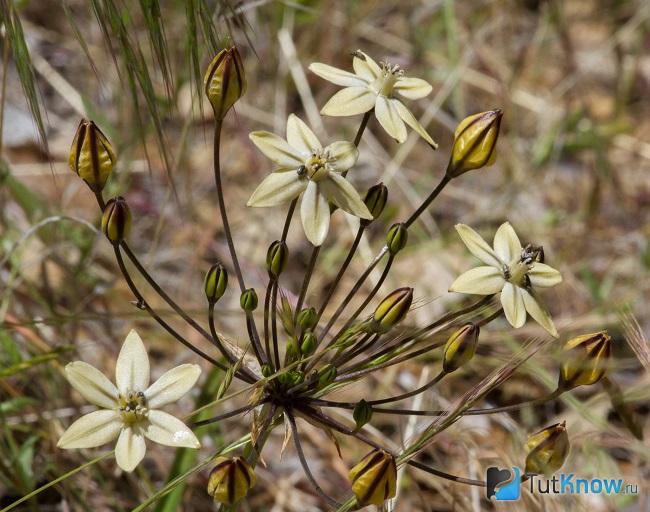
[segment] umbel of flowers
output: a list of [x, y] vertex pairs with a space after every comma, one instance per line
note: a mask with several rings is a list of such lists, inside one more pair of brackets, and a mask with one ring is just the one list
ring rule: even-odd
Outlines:
[[[521, 353], [484, 380], [451, 411], [395, 409], [391, 405], [431, 389], [444, 379], [473, 363], [482, 329], [502, 316], [514, 329], [523, 326], [528, 314], [553, 337], [560, 336], [541, 298], [543, 289], [561, 284], [561, 274], [546, 262], [542, 246], [522, 243], [508, 221], [498, 227], [491, 246], [467, 224], [456, 225], [457, 234], [482, 265], [462, 273], [450, 286], [450, 291], [477, 296], [420, 328], [406, 325], [416, 290], [407, 283], [376, 300], [393, 263], [408, 244], [410, 227], [453, 179], [494, 164], [503, 113], [498, 109], [471, 115], [460, 122], [454, 134], [448, 165], [426, 199], [404, 220], [391, 225], [376, 256], [341, 300], [331, 303], [369, 225], [379, 220], [388, 200], [388, 188], [380, 182], [360, 193], [355, 169], [363, 134], [373, 119], [398, 144], [407, 140], [407, 125], [433, 149], [438, 146], [406, 105], [429, 94], [433, 88], [423, 79], [408, 77], [399, 66], [374, 60], [362, 51], [352, 52], [353, 73], [324, 64], [311, 64], [310, 71], [343, 88], [322, 107], [323, 116], [362, 116], [355, 139], [322, 142], [295, 113], [288, 117], [284, 137], [263, 130], [250, 133], [251, 142], [275, 165], [250, 196], [249, 207], [285, 207], [286, 221], [266, 253], [267, 288], [260, 293], [248, 285], [239, 260], [224, 198], [219, 154], [223, 121], [245, 91], [247, 82], [238, 49], [225, 48], [212, 60], [205, 76], [205, 92], [214, 110], [214, 163], [215, 191], [230, 261], [214, 261], [204, 276], [207, 329], [175, 301], [141, 262], [128, 241], [132, 219], [125, 194], [105, 201], [103, 189], [118, 160], [109, 140], [92, 121], [81, 121], [70, 152], [70, 166], [91, 188], [102, 211], [101, 229], [111, 245], [116, 261], [139, 309], [146, 311], [164, 331], [198, 357], [227, 372], [216, 400], [224, 407], [226, 389], [237, 380], [249, 395], [246, 407], [226, 410], [210, 419], [185, 423], [160, 409], [180, 399], [196, 383], [201, 370], [197, 364], [180, 364], [149, 385], [149, 361], [141, 339], [133, 330], [124, 342], [116, 363], [115, 384], [87, 363], [75, 362], [66, 366], [66, 376], [75, 390], [100, 409], [79, 418], [61, 435], [59, 446], [66, 449], [99, 447], [116, 439], [115, 452], [118, 467], [131, 472], [145, 456], [145, 439], [173, 447], [199, 448], [200, 440], [191, 429], [253, 411], [250, 435], [214, 454], [206, 491], [219, 503], [232, 508], [247, 496], [256, 483], [255, 469], [271, 430], [284, 424], [311, 486], [329, 509], [348, 510], [369, 505], [381, 506], [397, 494], [397, 468], [404, 465], [454, 481], [480, 486], [485, 482], [456, 476], [417, 460], [438, 434], [464, 415], [503, 413], [528, 405], [545, 403], [579, 386], [593, 385], [607, 377], [612, 342], [606, 331], [573, 337], [565, 345], [556, 391], [536, 400], [494, 408], [474, 408], [479, 401], [537, 349], [532, 343], [524, 346]], [[372, 449], [368, 455], [351, 465], [349, 497], [329, 495], [311, 471], [299, 428], [302, 420], [318, 426], [332, 438], [345, 435]], [[354, 402], [331, 401], [329, 395], [374, 373], [441, 349], [435, 377], [417, 388], [389, 397], [359, 396]], [[321, 297], [308, 293], [311, 277], [317, 267], [320, 248], [327, 240], [332, 216], [348, 214], [359, 219], [357, 234], [333, 281]], [[557, 423], [531, 435], [527, 444], [526, 473], [552, 473], [562, 466], [570, 449], [566, 423]], [[434, 421], [400, 452], [392, 451], [372, 437], [366, 427], [379, 414], [433, 416]], [[303, 232], [312, 249], [295, 302], [281, 292], [284, 272], [300, 268], [287, 243], [287, 234], [298, 206]], [[224, 295], [238, 293], [247, 331], [233, 343], [219, 332], [216, 306]], [[198, 347], [159, 314], [131, 275], [134, 270], [149, 284], [149, 291], [163, 301], [185, 324], [212, 345], [209, 352]], [[354, 424], [334, 418], [329, 409], [351, 410]], [[365, 285], [373, 270], [382, 268], [381, 277], [370, 290]], [[448, 337], [444, 347], [433, 337], [439, 333]], [[266, 454], [265, 459], [279, 458], [279, 454]]]

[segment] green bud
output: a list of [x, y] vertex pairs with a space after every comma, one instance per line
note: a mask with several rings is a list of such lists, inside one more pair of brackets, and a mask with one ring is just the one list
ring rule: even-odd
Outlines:
[[567, 342], [564, 348], [564, 357], [560, 372], [558, 387], [563, 390], [569, 390], [582, 385], [591, 385], [597, 383], [606, 373], [611, 355], [611, 338], [605, 330], [595, 333], [582, 335], [573, 338]]
[[358, 431], [366, 424], [371, 420], [373, 413], [372, 406], [363, 399], [357, 403], [353, 410], [353, 418], [356, 424], [356, 430]]
[[457, 127], [451, 156], [446, 173], [450, 178], [454, 178], [468, 171], [476, 169], [493, 164], [496, 158], [496, 146], [503, 112], [498, 109], [469, 116], [462, 121]]
[[403, 287], [394, 291], [384, 298], [375, 310], [371, 323], [371, 328], [376, 332], [386, 332], [396, 325], [406, 317], [412, 303], [413, 297], [413, 288], [407, 287]]
[[387, 188], [382, 182], [369, 188], [366, 194], [364, 201], [373, 218], [372, 220], [365, 219], [361, 219], [362, 225], [368, 225], [379, 217], [383, 211], [386, 205], [388, 192]]
[[312, 331], [306, 331], [303, 335], [301, 346], [301, 352], [304, 356], [308, 356], [312, 354], [316, 350], [318, 343], [317, 337], [315, 335]]
[[261, 366], [261, 370], [262, 376], [265, 378], [269, 378], [272, 374], [273, 376], [273, 371], [270, 365], [266, 364], [265, 364]]
[[327, 364], [320, 370], [319, 375], [318, 384], [318, 388], [323, 388], [330, 384], [336, 379], [337, 375], [337, 368], [331, 364]]
[[446, 373], [450, 373], [458, 369], [470, 360], [474, 356], [478, 342], [479, 334], [480, 330], [479, 326], [473, 323], [467, 323], [449, 337], [444, 349], [443, 364], [443, 369]]
[[256, 293], [253, 288], [249, 288], [244, 291], [241, 295], [240, 300], [240, 305], [243, 310], [247, 312], [252, 312], [257, 308], [258, 302], [258, 298]]
[[241, 457], [226, 458], [224, 457], [218, 457], [215, 461], [215, 466], [210, 473], [208, 482], [207, 493], [213, 497], [215, 501], [227, 505], [233, 505], [238, 502], [247, 495], [249, 491], [256, 483], [256, 477], [253, 470], [247, 462]]
[[526, 458], [525, 469], [525, 474], [542, 474], [549, 475], [554, 473], [561, 468], [568, 454], [570, 446], [565, 422], [548, 427], [530, 436], [527, 441], [526, 447], [528, 454]]
[[217, 263], [210, 267], [210, 268], [206, 274], [204, 281], [204, 288], [207, 299], [210, 304], [216, 303], [224, 294], [227, 287], [228, 279], [227, 271], [221, 263]]
[[304, 331], [314, 328], [318, 319], [317, 313], [314, 307], [302, 309], [299, 313], [297, 319], [298, 326]]
[[365, 506], [370, 505], [383, 506], [385, 501], [394, 497], [396, 493], [396, 486], [397, 472], [396, 463], [394, 457], [383, 450], [375, 449], [368, 454], [357, 464], [349, 471], [349, 478], [352, 484], [352, 489], [360, 506]]
[[116, 156], [110, 143], [106, 137], [93, 121], [82, 119], [79, 124], [69, 154], [69, 168], [86, 182], [94, 192], [101, 192], [116, 162]]
[[101, 229], [104, 234], [112, 244], [117, 245], [123, 241], [129, 235], [131, 224], [131, 215], [129, 207], [123, 197], [119, 196], [108, 201], [104, 209], [101, 222]]
[[296, 361], [300, 358], [300, 350], [298, 346], [298, 343], [296, 339], [292, 337], [287, 341], [285, 358], [286, 357], [287, 364], [290, 364]]
[[267, 252], [266, 263], [267, 270], [271, 278], [277, 279], [280, 274], [285, 270], [288, 261], [289, 251], [286, 243], [282, 241], [276, 240], [269, 247]]
[[208, 67], [204, 79], [204, 86], [205, 92], [213, 108], [216, 119], [223, 119], [228, 111], [241, 96], [245, 93], [246, 87], [246, 80], [241, 57], [236, 47], [233, 47], [221, 50], [214, 58]]
[[391, 255], [395, 255], [404, 248], [407, 242], [408, 238], [408, 231], [406, 226], [402, 223], [397, 223], [392, 225], [387, 234], [386, 243], [389, 251]]

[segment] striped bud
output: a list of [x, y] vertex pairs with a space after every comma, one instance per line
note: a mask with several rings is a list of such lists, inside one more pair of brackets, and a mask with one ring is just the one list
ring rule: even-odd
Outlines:
[[252, 312], [257, 308], [258, 304], [258, 296], [253, 288], [249, 288], [242, 293], [240, 297], [240, 305], [243, 310], [247, 312]]
[[492, 165], [496, 158], [496, 145], [499, 133], [503, 110], [497, 109], [466, 117], [457, 127], [450, 160], [447, 170], [447, 177], [454, 178], [468, 171]]
[[110, 143], [106, 137], [93, 121], [82, 119], [79, 124], [69, 153], [69, 168], [86, 182], [94, 192], [101, 192], [116, 162], [116, 156]]
[[371, 323], [371, 329], [377, 332], [386, 332], [396, 325], [406, 317], [412, 303], [413, 297], [413, 288], [407, 287], [403, 287], [394, 291], [384, 298], [375, 310]]
[[208, 67], [204, 79], [204, 86], [205, 92], [213, 108], [214, 112], [215, 118], [221, 120], [238, 99], [245, 93], [246, 87], [246, 80], [241, 57], [236, 47], [233, 47], [221, 50], [214, 58]]
[[477, 324], [469, 323], [463, 326], [449, 337], [444, 349], [443, 364], [443, 369], [445, 373], [450, 373], [458, 369], [470, 360], [474, 356], [478, 342], [480, 329]]
[[227, 505], [233, 505], [246, 496], [251, 488], [255, 485], [256, 477], [252, 469], [242, 457], [227, 458], [223, 457], [216, 458], [216, 464], [210, 473], [208, 483], [207, 492], [218, 502]]
[[300, 349], [303, 356], [308, 356], [312, 354], [317, 348], [318, 342], [316, 335], [312, 331], [308, 331], [304, 333]]
[[289, 251], [286, 243], [276, 239], [269, 247], [267, 252], [266, 263], [267, 270], [271, 278], [277, 279], [281, 273], [285, 270], [288, 261]]
[[334, 365], [330, 364], [326, 364], [319, 372], [318, 383], [318, 388], [322, 388], [332, 383], [336, 379], [337, 375], [337, 369]]
[[123, 197], [119, 196], [108, 201], [104, 209], [101, 222], [101, 229], [104, 234], [112, 244], [117, 245], [123, 241], [129, 234], [131, 226], [131, 214], [127, 203]]
[[261, 373], [264, 378], [269, 378], [272, 374], [273, 376], [273, 370], [271, 366], [267, 364], [265, 364], [261, 366]]
[[298, 315], [297, 320], [298, 326], [304, 331], [315, 327], [318, 317], [317, 313], [314, 307], [309, 307], [301, 310]]
[[397, 474], [396, 463], [394, 457], [385, 451], [376, 449], [372, 451], [367, 455], [356, 465], [349, 472], [349, 478], [352, 484], [352, 490], [361, 506], [373, 505], [382, 506], [386, 500], [394, 497], [396, 493], [396, 478]]
[[224, 294], [227, 287], [228, 279], [227, 271], [221, 263], [216, 263], [207, 271], [204, 281], [204, 288], [207, 299], [210, 304], [216, 303]]
[[361, 219], [361, 223], [364, 225], [368, 225], [379, 217], [383, 211], [386, 205], [388, 192], [387, 188], [382, 182], [369, 188], [363, 201], [373, 217], [372, 220], [366, 219]]
[[406, 245], [408, 238], [408, 231], [406, 225], [403, 223], [394, 223], [389, 230], [386, 239], [387, 248], [391, 255], [394, 255], [401, 251]]
[[568, 454], [570, 446], [565, 421], [548, 427], [530, 436], [527, 441], [526, 447], [528, 454], [526, 458], [525, 471], [526, 474], [542, 474], [549, 475], [554, 473], [561, 468]]
[[372, 407], [369, 403], [362, 399], [361, 401], [356, 404], [353, 410], [353, 418], [356, 424], [356, 430], [359, 430], [372, 419], [373, 411]]
[[591, 385], [596, 383], [605, 375], [611, 354], [611, 338], [605, 330], [600, 332], [574, 337], [565, 344], [563, 352], [563, 361], [560, 372], [558, 387], [563, 390], [569, 390], [582, 385]]

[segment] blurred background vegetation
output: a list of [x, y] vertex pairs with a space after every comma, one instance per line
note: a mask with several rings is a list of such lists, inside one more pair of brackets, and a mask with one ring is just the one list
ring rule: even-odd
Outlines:
[[[419, 302], [409, 321], [422, 325], [460, 299], [445, 292], [455, 276], [473, 264], [452, 228], [461, 221], [490, 236], [501, 222], [509, 219], [524, 241], [544, 245], [547, 261], [562, 272], [565, 282], [547, 293], [547, 302], [563, 337], [608, 328], [615, 340], [613, 377], [633, 414], [633, 427], [623, 425], [602, 387], [578, 389], [552, 404], [507, 415], [465, 418], [440, 436], [428, 453], [432, 464], [454, 473], [482, 479], [486, 466], [522, 464], [524, 436], [537, 428], [566, 418], [573, 451], [565, 467], [584, 476], [621, 476], [639, 485], [640, 496], [545, 499], [527, 494], [512, 510], [650, 511], [650, 453], [640, 438], [650, 411], [650, 359], [644, 334], [650, 327], [650, 4], [643, 0], [543, 0], [294, 2], [201, 0], [159, 2], [155, 0], [0, 0], [1, 61], [0, 262], [0, 503], [2, 507], [92, 458], [93, 453], [59, 451], [55, 446], [61, 431], [86, 407], [61, 375], [69, 360], [82, 359], [110, 373], [124, 335], [135, 326], [148, 345], [155, 368], [196, 360], [129, 302], [133, 299], [117, 270], [110, 247], [97, 230], [99, 215], [93, 196], [67, 167], [67, 152], [80, 117], [94, 118], [112, 141], [120, 160], [106, 195], [125, 194], [135, 217], [131, 243], [162, 284], [197, 318], [205, 319], [201, 275], [214, 260], [229, 261], [212, 182], [210, 116], [201, 92], [202, 71], [218, 49], [234, 41], [243, 53], [250, 89], [226, 123], [223, 156], [227, 198], [234, 235], [248, 282], [259, 290], [267, 285], [263, 263], [268, 244], [278, 236], [283, 210], [249, 210], [244, 205], [253, 189], [271, 168], [247, 140], [250, 130], [266, 129], [282, 134], [288, 113], [297, 112], [323, 136], [352, 138], [361, 119], [321, 119], [317, 111], [336, 89], [308, 72], [307, 65], [316, 60], [349, 69], [351, 51], [360, 48], [379, 59], [386, 57], [433, 84], [434, 93], [413, 107], [440, 147], [435, 153], [414, 135], [398, 147], [372, 121], [362, 143], [360, 164], [352, 171], [360, 191], [380, 180], [389, 186], [390, 209], [372, 228], [351, 268], [351, 279], [367, 266], [389, 225], [404, 218], [427, 194], [444, 171], [456, 123], [468, 114], [498, 107], [505, 111], [496, 166], [456, 179], [414, 229], [383, 290], [414, 285]], [[113, 459], [104, 460], [39, 494], [21, 510], [129, 510], [157, 491], [169, 476], [193, 465], [195, 454], [154, 447], [135, 474], [118, 473]], [[276, 432], [266, 449], [255, 492], [241, 510], [321, 511], [291, 447], [279, 458], [283, 432]], [[513, 332], [500, 320], [482, 332], [479, 357], [455, 378], [417, 399], [413, 406], [443, 407], [514, 353], [522, 341], [541, 332], [534, 323]], [[402, 475], [396, 510], [432, 511], [492, 509], [482, 492], [409, 470]], [[542, 396], [555, 387], [560, 342], [531, 361], [487, 400], [491, 406]], [[336, 495], [347, 487], [346, 469], [366, 448], [342, 439], [343, 458], [317, 428], [305, 428], [312, 442], [304, 443], [323, 486]], [[440, 353], [434, 353], [353, 388], [354, 396], [391, 394], [411, 388], [437, 371]], [[336, 214], [309, 292], [313, 298], [327, 288], [355, 233], [345, 217]], [[203, 471], [156, 505], [158, 510], [199, 510], [211, 507]], [[290, 299], [298, 290], [310, 249], [296, 224], [289, 235], [293, 266], [283, 284]], [[426, 420], [375, 416], [374, 428], [398, 445], [426, 424]], [[205, 452], [248, 431], [250, 417], [204, 428]], [[233, 341], [245, 341], [235, 292], [219, 303], [220, 325]], [[213, 371], [194, 398], [195, 404], [213, 397], [221, 376]], [[212, 409], [217, 414], [245, 401], [245, 396]], [[192, 332], [182, 330], [199, 347], [205, 343]], [[184, 413], [194, 408], [186, 399]]]

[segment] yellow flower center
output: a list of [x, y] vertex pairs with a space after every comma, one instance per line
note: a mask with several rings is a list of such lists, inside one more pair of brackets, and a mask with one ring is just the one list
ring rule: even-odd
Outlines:
[[395, 85], [398, 79], [404, 74], [404, 70], [401, 69], [399, 65], [393, 65], [387, 62], [380, 62], [382, 73], [369, 87], [377, 94], [387, 97], [391, 96]]
[[330, 159], [328, 154], [320, 152], [315, 152], [305, 161], [305, 170], [308, 178], [313, 181], [317, 182], [326, 178], [329, 173], [329, 163]]
[[529, 287], [530, 285], [527, 275], [532, 269], [536, 262], [543, 262], [544, 257], [543, 248], [540, 246], [535, 246], [528, 244], [522, 251], [519, 259], [512, 262], [508, 265], [503, 264], [503, 274], [505, 279], [513, 284], [523, 287]]
[[147, 401], [143, 392], [139, 391], [128, 390], [125, 394], [120, 394], [118, 398], [118, 408], [122, 416], [123, 422], [126, 424], [132, 424], [140, 421], [146, 418], [148, 412]]

